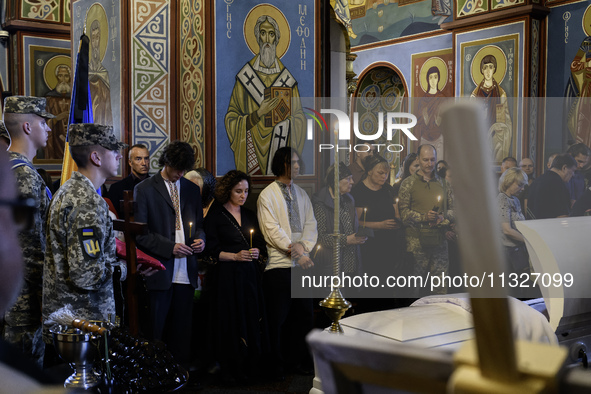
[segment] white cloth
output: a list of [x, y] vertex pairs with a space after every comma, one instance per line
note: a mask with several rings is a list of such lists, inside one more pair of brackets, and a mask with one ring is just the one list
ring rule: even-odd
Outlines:
[[[190, 284], [187, 268], [187, 261], [186, 257], [180, 257], [182, 258], [175, 257], [173, 276], [172, 282], [179, 284]], [[185, 244], [185, 235], [183, 229], [182, 215], [180, 215], [180, 229], [175, 231], [175, 243]], [[175, 182], [175, 183], [179, 196], [179, 205], [180, 203], [180, 179]], [[169, 183], [165, 181], [164, 183], [172, 200], [173, 200]]]
[[[522, 302], [512, 297], [508, 297], [511, 314], [512, 331], [516, 339], [558, 345], [557, 337], [547, 319], [543, 314]], [[414, 302], [411, 307], [422, 305], [435, 304], [450, 304], [455, 305], [471, 313], [472, 311], [469, 295], [466, 292], [461, 294], [434, 296], [424, 297]]]
[[305, 251], [309, 253], [315, 246], [317, 239], [317, 225], [310, 199], [305, 191], [294, 183], [293, 187], [298, 203], [300, 219], [303, 229], [302, 233], [291, 233], [287, 205], [280, 187], [277, 182], [273, 182], [260, 193], [257, 203], [257, 214], [261, 230], [267, 244], [268, 256], [267, 270], [277, 268], [289, 268], [296, 265], [286, 253], [290, 244], [298, 242], [304, 246]]

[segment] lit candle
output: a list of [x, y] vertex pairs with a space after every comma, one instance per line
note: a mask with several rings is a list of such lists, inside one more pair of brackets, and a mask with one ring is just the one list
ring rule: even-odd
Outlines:
[[252, 240], [253, 233], [254, 231], [252, 228], [250, 231], [250, 247], [252, 250], [253, 245]]
[[192, 227], [193, 223], [191, 222], [189, 223], [190, 229], [189, 238], [193, 237], [192, 236]]
[[363, 224], [364, 229], [366, 225], [366, 216], [367, 208], [364, 208]]
[[437, 212], [439, 209], [439, 205], [441, 198], [440, 194], [437, 198], [437, 203], [434, 205], [433, 210], [433, 211]]
[[395, 202], [398, 206], [399, 200], [399, 198], [396, 198], [395, 201]]
[[317, 254], [321, 247], [320, 245], [317, 245], [316, 251], [315, 252], [313, 258], [315, 258]]

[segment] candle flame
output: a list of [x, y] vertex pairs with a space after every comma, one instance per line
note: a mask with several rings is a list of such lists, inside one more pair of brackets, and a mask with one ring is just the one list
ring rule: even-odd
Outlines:
[[250, 231], [251, 235], [254, 231], [252, 228]]
[[441, 199], [441, 196], [438, 196], [437, 199], [438, 203]]

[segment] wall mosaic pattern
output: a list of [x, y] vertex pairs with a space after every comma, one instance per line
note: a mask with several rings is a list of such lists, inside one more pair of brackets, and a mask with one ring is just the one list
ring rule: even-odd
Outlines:
[[170, 3], [166, 0], [155, 0], [149, 1], [133, 0], [131, 7], [134, 11], [130, 14], [132, 29], [130, 41], [131, 45], [131, 88], [132, 144], [141, 143], [149, 147], [151, 157], [151, 169], [158, 168], [158, 160], [161, 150], [170, 139], [170, 62]]
[[71, 0], [65, 0], [63, 10], [63, 22], [66, 23], [71, 23]]
[[[531, 26], [531, 45], [530, 76], [531, 80], [530, 91], [530, 97], [539, 97], [539, 73], [540, 41], [540, 21], [533, 18]], [[538, 126], [537, 122], [538, 116], [538, 105], [530, 105], [530, 114], [529, 143], [527, 155], [525, 156], [531, 158], [535, 163], [536, 159], [537, 130]]]
[[513, 6], [521, 4], [525, 4], [525, 0], [492, 0], [491, 3], [491, 9], [493, 10], [497, 10], [506, 7]]
[[23, 0], [21, 4], [21, 19], [30, 19], [50, 21], [59, 21], [61, 13], [60, 10], [60, 0], [38, 1], [40, 0]]
[[482, 13], [488, 11], [489, 7], [488, 0], [456, 0], [456, 17], [458, 18], [470, 16]]
[[180, 8], [181, 21], [180, 26], [180, 93], [179, 102], [181, 113], [180, 121], [181, 139], [194, 147], [196, 154], [196, 167], [205, 167], [204, 136], [204, 87], [205, 83], [204, 76], [204, 5], [202, 0], [182, 0]]

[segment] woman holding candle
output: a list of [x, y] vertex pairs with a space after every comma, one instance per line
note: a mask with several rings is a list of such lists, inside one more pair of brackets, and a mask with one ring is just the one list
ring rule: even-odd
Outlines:
[[339, 231], [342, 236], [338, 243], [341, 249], [341, 272], [354, 275], [362, 273], [360, 262], [360, 247], [368, 238], [356, 235], [359, 225], [355, 207], [355, 202], [350, 193], [353, 185], [353, 174], [342, 161], [339, 165], [339, 187], [338, 194], [334, 193], [335, 177], [334, 165], [330, 167], [325, 178], [325, 186], [312, 196], [313, 208], [317, 223], [318, 241], [314, 256], [315, 266], [321, 275], [333, 275], [333, 251], [336, 243], [334, 235], [334, 201], [337, 195], [340, 199], [339, 212]]
[[360, 225], [373, 230], [373, 234], [361, 247], [361, 255], [364, 266], [364, 272], [373, 275], [379, 275], [384, 278], [394, 273], [399, 262], [401, 247], [395, 243], [401, 238], [397, 236], [400, 226], [395, 214], [393, 188], [386, 182], [390, 169], [388, 163], [384, 158], [378, 155], [367, 157], [363, 165], [366, 170], [365, 178], [358, 184], [354, 186], [351, 193], [354, 198], [357, 214], [361, 219]]
[[264, 347], [265, 318], [260, 269], [261, 254], [266, 251], [264, 240], [261, 235], [256, 214], [243, 206], [248, 196], [250, 188], [250, 177], [241, 171], [231, 170], [218, 183], [215, 190], [216, 201], [212, 206], [204, 222], [204, 227], [208, 241], [206, 251], [214, 263], [207, 272], [211, 288], [211, 312], [212, 316], [211, 335], [214, 357], [220, 362], [223, 377], [226, 383], [233, 383], [244, 380], [247, 376], [255, 372]]

